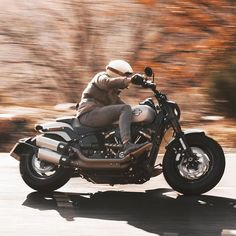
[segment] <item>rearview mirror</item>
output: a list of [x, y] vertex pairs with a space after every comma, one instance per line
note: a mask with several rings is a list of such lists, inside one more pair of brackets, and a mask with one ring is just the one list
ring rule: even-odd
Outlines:
[[146, 76], [151, 77], [153, 74], [153, 72], [151, 68], [150, 67], [146, 67], [144, 70], [144, 71], [146, 75]]

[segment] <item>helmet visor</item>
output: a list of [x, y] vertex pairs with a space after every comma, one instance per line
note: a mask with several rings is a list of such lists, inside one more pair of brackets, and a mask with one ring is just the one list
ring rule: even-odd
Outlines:
[[134, 73], [128, 72], [122, 73], [122, 72], [111, 67], [107, 66], [107, 68], [105, 69], [109, 70], [114, 73], [121, 76], [130, 76]]

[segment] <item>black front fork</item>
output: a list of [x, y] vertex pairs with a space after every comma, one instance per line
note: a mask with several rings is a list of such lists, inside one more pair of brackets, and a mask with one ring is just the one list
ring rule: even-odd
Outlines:
[[191, 162], [193, 159], [194, 155], [192, 151], [187, 142], [186, 137], [182, 129], [178, 120], [175, 115], [174, 115], [173, 112], [169, 113], [169, 119], [175, 132], [175, 139], [178, 140], [183, 151], [184, 156], [188, 159], [187, 160]]
[[174, 112], [173, 107], [170, 107], [168, 103], [167, 104], [167, 99], [166, 95], [162, 94], [156, 90], [155, 91], [155, 95], [160, 104], [163, 106], [163, 110], [165, 111], [165, 119], [167, 122], [167, 126], [170, 125], [173, 127], [175, 133], [175, 137], [179, 142], [182, 148], [184, 156], [186, 156], [189, 161], [190, 161], [193, 159], [194, 155], [191, 149], [188, 144], [184, 133], [182, 130], [178, 119]]

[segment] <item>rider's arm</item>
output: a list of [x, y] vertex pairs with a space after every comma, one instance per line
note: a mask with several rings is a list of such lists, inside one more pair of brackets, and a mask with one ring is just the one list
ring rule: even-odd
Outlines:
[[105, 74], [98, 77], [97, 81], [95, 81], [96, 85], [100, 88], [105, 90], [114, 89], [122, 89], [127, 88], [131, 80], [129, 79], [131, 78], [123, 77], [110, 78]]

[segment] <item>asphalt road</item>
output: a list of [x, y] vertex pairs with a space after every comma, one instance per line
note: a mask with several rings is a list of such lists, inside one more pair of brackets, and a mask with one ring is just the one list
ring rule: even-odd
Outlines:
[[150, 235], [173, 236], [186, 236], [197, 235], [201, 236], [236, 235], [236, 155], [232, 154], [226, 155], [226, 171], [220, 183], [212, 190], [204, 195], [193, 197], [186, 197], [178, 194], [170, 189], [162, 175], [154, 178], [148, 182], [142, 185], [136, 185], [118, 186], [112, 187], [104, 185], [96, 185], [77, 178], [70, 181], [63, 187], [57, 191], [51, 194], [40, 194], [29, 188], [23, 181], [20, 176], [18, 169], [18, 162], [6, 154], [0, 154], [0, 236], [33, 236], [56, 236], [60, 235], [93, 236], [97, 235], [104, 236], [119, 236], [128, 235], [143, 236]]

